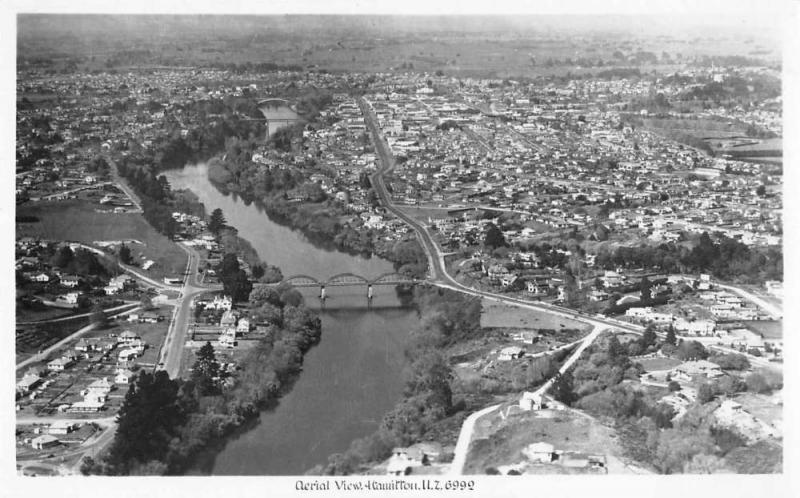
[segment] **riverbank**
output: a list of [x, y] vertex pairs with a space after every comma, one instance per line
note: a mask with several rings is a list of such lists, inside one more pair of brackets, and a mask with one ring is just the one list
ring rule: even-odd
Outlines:
[[[427, 269], [427, 257], [413, 234], [399, 239], [386, 240], [378, 235], [375, 230], [364, 227], [359, 218], [348, 214], [338, 201], [327, 198], [316, 200], [289, 200], [285, 191], [266, 193], [260, 198], [251, 192], [249, 188], [233, 181], [228, 169], [231, 165], [219, 156], [208, 162], [208, 180], [224, 195], [236, 195], [246, 203], [253, 203], [273, 221], [300, 232], [314, 245], [325, 250], [337, 250], [351, 255], [368, 257], [377, 256], [393, 262], [397, 271], [423, 279]], [[356, 228], [350, 224], [355, 220], [359, 220], [359, 224]]]
[[[261, 414], [275, 407], [279, 399], [290, 392], [301, 372], [305, 355], [321, 339], [321, 322], [317, 314], [302, 306], [291, 306], [290, 289], [271, 296], [272, 307], [280, 311], [269, 318], [268, 332], [246, 355], [232, 375], [227, 375], [215, 359], [210, 343], [199, 352], [189, 380], [163, 378], [165, 374], [140, 374], [134, 382], [119, 415], [119, 427], [108, 453], [100, 462], [86, 461], [81, 468], [84, 474], [129, 475], [181, 475], [192, 467], [200, 457], [222, 449], [231, 435], [250, 426]], [[143, 433], [152, 435], [151, 441], [141, 441]], [[253, 301], [253, 307], [265, 304]], [[158, 413], [148, 414], [149, 409]], [[155, 396], [159, 402], [154, 404]]]

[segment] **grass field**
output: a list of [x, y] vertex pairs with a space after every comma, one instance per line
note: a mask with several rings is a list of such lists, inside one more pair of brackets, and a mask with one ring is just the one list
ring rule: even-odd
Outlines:
[[584, 323], [548, 313], [534, 311], [483, 299], [481, 319], [481, 327], [523, 328], [530, 329], [552, 329], [557, 330], [565, 328], [588, 330], [590, 326]]
[[783, 327], [782, 320], [775, 321], [773, 320], [759, 320], [755, 321], [748, 321], [742, 322], [746, 327], [754, 332], [762, 335], [764, 339], [770, 340], [781, 339], [783, 338]]
[[668, 370], [673, 368], [681, 363], [681, 361], [675, 359], [669, 358], [649, 358], [636, 361], [641, 364], [644, 369], [648, 372], [657, 371]]
[[[182, 274], [185, 270], [188, 255], [173, 242], [153, 229], [140, 214], [124, 214], [98, 213], [87, 203], [80, 201], [67, 201], [65, 202], [46, 202], [23, 205], [17, 208], [17, 215], [34, 215], [41, 220], [37, 223], [17, 223], [16, 228], [18, 237], [30, 236], [53, 240], [67, 240], [88, 243], [100, 240], [118, 240], [133, 239], [142, 241], [145, 245], [134, 247], [132, 252], [138, 262], [151, 258], [156, 263], [147, 273], [157, 278]], [[144, 258], [138, 257], [141, 252]]]

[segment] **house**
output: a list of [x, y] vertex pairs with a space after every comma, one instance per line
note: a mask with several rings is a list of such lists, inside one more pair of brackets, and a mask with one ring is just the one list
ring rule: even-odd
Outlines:
[[64, 370], [73, 364], [73, 362], [70, 358], [66, 357], [63, 357], [53, 360], [46, 365], [50, 371], [54, 371], [59, 372]]
[[139, 321], [141, 322], [139, 323], [156, 323], [158, 322], [160, 318], [158, 314], [154, 312], [144, 312], [140, 317]]
[[428, 464], [427, 456], [421, 449], [412, 447], [406, 448], [397, 447], [393, 449], [392, 454], [387, 465], [387, 474], [396, 476], [409, 475], [414, 467], [419, 467]]
[[556, 457], [554, 445], [544, 442], [537, 442], [529, 445], [522, 450], [522, 452], [531, 462], [538, 463], [551, 463]]
[[519, 402], [519, 406], [522, 410], [526, 411], [539, 410], [546, 408], [543, 397], [541, 393], [525, 392], [522, 396]]
[[206, 309], [225, 310], [231, 310], [232, 306], [232, 301], [230, 296], [215, 296], [213, 301], [206, 305]]
[[76, 428], [76, 424], [65, 420], [57, 420], [50, 425], [47, 430], [48, 434], [57, 435], [65, 435], [70, 433]]
[[502, 275], [500, 282], [502, 287], [506, 288], [511, 286], [515, 284], [518, 279], [518, 275], [508, 274], [503, 276]]
[[82, 401], [76, 402], [71, 404], [67, 409], [68, 412], [79, 413], [93, 413], [98, 412], [104, 408], [104, 402], [96, 400], [85, 399]]
[[219, 336], [218, 340], [220, 347], [233, 348], [237, 346], [237, 342], [235, 336], [227, 333], [224, 333]]
[[129, 330], [125, 330], [117, 337], [117, 342], [121, 344], [126, 345], [135, 341], [140, 340], [140, 336], [134, 332]]
[[138, 357], [139, 353], [136, 349], [125, 349], [120, 351], [118, 355], [118, 361], [121, 363], [126, 363], [134, 360]]
[[80, 283], [80, 277], [73, 275], [65, 275], [60, 278], [60, 284], [65, 287], [72, 288], [77, 287]]
[[51, 448], [57, 446], [61, 444], [58, 438], [50, 434], [46, 434], [35, 438], [31, 441], [31, 447], [35, 449], [40, 450]]
[[23, 396], [27, 394], [37, 387], [42, 381], [41, 377], [37, 375], [30, 375], [26, 374], [21, 380], [17, 382], [16, 387], [16, 392]]
[[80, 294], [77, 292], [70, 292], [59, 297], [59, 301], [60, 299], [68, 304], [77, 304]]
[[538, 341], [538, 333], [534, 331], [523, 330], [515, 332], [510, 335], [511, 339], [517, 341], [522, 342], [528, 344], [533, 344]]
[[50, 281], [50, 277], [45, 273], [40, 273], [31, 277], [32, 280], [36, 282], [45, 283]]
[[236, 327], [236, 320], [237, 322], [236, 314], [230, 310], [226, 310], [222, 315], [219, 323], [220, 327]]
[[85, 338], [82, 338], [75, 344], [74, 349], [78, 351], [85, 353], [92, 351], [95, 349], [94, 345], [88, 342]]
[[134, 376], [134, 373], [130, 370], [126, 368], [118, 368], [115, 376], [114, 381], [117, 384], [121, 384], [125, 385], [129, 384]]
[[246, 318], [241, 318], [243, 319], [240, 319], [236, 327], [236, 332], [241, 334], [250, 332], [250, 320]]
[[132, 278], [126, 275], [121, 275], [111, 279], [107, 285], [104, 288], [106, 295], [111, 295], [116, 294], [125, 290], [133, 286], [134, 282]]
[[522, 358], [525, 354], [525, 350], [523, 348], [516, 346], [511, 346], [502, 349], [499, 353], [497, 359], [499, 361], [510, 361], [514, 359]]
[[103, 377], [105, 378], [95, 380], [91, 383], [89, 385], [85, 391], [86, 392], [85, 397], [91, 397], [96, 399], [105, 398], [109, 392], [114, 388], [113, 384], [109, 381], [107, 377]]

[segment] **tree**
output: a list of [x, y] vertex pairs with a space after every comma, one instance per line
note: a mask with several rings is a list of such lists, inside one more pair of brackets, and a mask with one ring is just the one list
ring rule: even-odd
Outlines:
[[73, 261], [74, 255], [73, 250], [67, 245], [63, 245], [65, 246], [60, 247], [56, 253], [51, 260], [52, 265], [61, 268], [65, 268]]
[[642, 303], [649, 303], [652, 297], [651, 293], [651, 289], [652, 285], [647, 277], [642, 277], [640, 285], [641, 293], [641, 299]]
[[123, 243], [120, 248], [118, 252], [118, 256], [121, 262], [128, 265], [132, 264], [132, 256], [131, 251], [129, 247]]
[[763, 185], [759, 185], [756, 190], [756, 195], [760, 197], [764, 197], [766, 194], [766, 189], [765, 185], [761, 184]]
[[452, 407], [452, 392], [450, 384], [453, 378], [453, 372], [445, 357], [439, 352], [434, 350], [424, 354], [415, 360], [410, 367], [406, 383], [405, 390], [407, 396], [416, 396], [420, 395], [426, 397], [426, 405], [440, 407], [446, 414]]
[[215, 394], [217, 390], [216, 380], [219, 375], [219, 364], [216, 358], [214, 349], [209, 340], [196, 353], [196, 360], [193, 366], [192, 374], [192, 378], [195, 382], [201, 395], [206, 395]]
[[550, 392], [556, 400], [561, 402], [568, 406], [577, 400], [577, 396], [574, 390], [574, 383], [572, 373], [568, 371], [564, 373], [558, 373], [555, 377], [550, 389]]
[[262, 305], [266, 303], [279, 307], [283, 306], [278, 290], [275, 288], [267, 286], [258, 286], [253, 288], [249, 296], [248, 300], [254, 307]]
[[668, 328], [665, 340], [665, 343], [675, 346], [677, 342], [677, 340], [674, 328], [672, 324], [670, 324], [669, 328]]
[[655, 327], [652, 323], [645, 328], [645, 329], [639, 341], [645, 350], [649, 347], [655, 344], [657, 340], [657, 336], [655, 331]]
[[494, 249], [498, 247], [503, 247], [507, 245], [507, 243], [501, 230], [493, 223], [488, 223], [484, 238], [484, 246], [488, 248]]
[[709, 360], [719, 365], [723, 370], [746, 370], [750, 367], [750, 363], [746, 356], [740, 354], [730, 353], [720, 354], [709, 358]]
[[699, 386], [697, 393], [697, 400], [702, 404], [707, 403], [713, 399], [715, 395], [713, 387], [708, 383], [704, 383]]
[[168, 374], [163, 371], [152, 373], [142, 371], [129, 388], [117, 417], [118, 423], [117, 430], [106, 460], [114, 474], [128, 474], [139, 465], [164, 458], [168, 453], [171, 440], [178, 435], [179, 426], [185, 421], [186, 414], [179, 403], [178, 395], [179, 389], [178, 382], [169, 378]]
[[264, 266], [260, 264], [257, 264], [252, 267], [252, 275], [255, 280], [259, 280], [264, 274]]
[[226, 222], [222, 211], [220, 208], [216, 208], [212, 213], [208, 225], [208, 229], [215, 235], [219, 235], [220, 230], [225, 226]]
[[680, 391], [681, 387], [679, 383], [673, 380], [669, 382], [668, 387], [669, 391], [673, 392]]
[[244, 270], [240, 268], [237, 256], [233, 253], [229, 253], [224, 256], [222, 261], [217, 269], [217, 273], [222, 283], [225, 294], [230, 295], [234, 301], [245, 301], [248, 299], [253, 286]]
[[682, 341], [678, 346], [676, 353], [678, 359], [685, 361], [690, 360], [696, 360], [705, 359], [708, 357], [708, 353], [705, 347], [699, 341]]

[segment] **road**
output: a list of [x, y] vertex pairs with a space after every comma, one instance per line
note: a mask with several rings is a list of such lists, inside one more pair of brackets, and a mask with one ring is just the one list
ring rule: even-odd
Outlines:
[[137, 207], [140, 212], [144, 212], [139, 198], [127, 184], [126, 180], [120, 176], [115, 162], [109, 154], [103, 156], [111, 167], [112, 173], [116, 186], [126, 194], [133, 204]]
[[732, 292], [752, 302], [767, 312], [776, 320], [781, 319], [783, 312], [778, 306], [774, 305], [759, 297], [741, 288], [714, 282], [714, 284], [718, 287]]
[[192, 313], [193, 301], [201, 293], [223, 289], [220, 285], [213, 285], [203, 284], [197, 281], [198, 267], [200, 258], [198, 252], [182, 244], [177, 244], [188, 254], [187, 269], [187, 276], [181, 289], [171, 320], [167, 335], [161, 349], [157, 368], [165, 370], [171, 378], [175, 378], [179, 375], [182, 355], [190, 321], [193, 317]]
[[[558, 372], [566, 372], [578, 359], [583, 351], [604, 331], [610, 328], [618, 329], [637, 334], [642, 334], [645, 327], [598, 315], [590, 315], [582, 312], [545, 303], [532, 302], [470, 288], [458, 282], [448, 274], [443, 253], [433, 239], [426, 226], [406, 214], [393, 205], [385, 185], [383, 176], [394, 167], [394, 159], [384, 138], [378, 127], [376, 118], [363, 98], [358, 99], [366, 123], [372, 136], [376, 151], [380, 159], [380, 166], [370, 179], [383, 206], [389, 211], [402, 220], [414, 230], [429, 260], [429, 280], [434, 285], [472, 295], [538, 311], [557, 315], [588, 323], [593, 326], [593, 330], [562, 366]], [[457, 474], [462, 471], [475, 422], [485, 413], [491, 412], [497, 406], [492, 406], [470, 416], [465, 422], [457, 444], [455, 457], [450, 471]], [[770, 304], [738, 288], [719, 285], [745, 296], [769, 310]], [[554, 378], [549, 380], [534, 393], [543, 394], [552, 384]], [[752, 356], [750, 360], [757, 364], [761, 364], [762, 360]]]
[[[429, 260], [429, 280], [433, 285], [530, 309], [553, 314], [592, 324], [616, 328], [630, 333], [641, 334], [645, 327], [600, 315], [593, 315], [543, 302], [533, 302], [484, 291], [480, 291], [464, 285], [457, 281], [448, 274], [444, 260], [444, 254], [439, 248], [425, 225], [409, 216], [392, 204], [391, 199], [385, 186], [383, 175], [394, 167], [394, 159], [384, 138], [377, 125], [377, 120], [365, 100], [360, 97], [359, 104], [373, 139], [376, 151], [380, 159], [380, 166], [371, 179], [376, 192], [384, 207], [411, 227], [415, 232]], [[741, 289], [717, 283], [721, 287], [731, 290], [772, 312], [780, 311], [765, 301]], [[758, 364], [759, 358], [747, 356]], [[714, 345], [710, 347], [721, 350]]]
[[[472, 414], [464, 420], [454, 451], [454, 457], [449, 470], [449, 475], [462, 475], [470, 444], [472, 440], [475, 426], [479, 418], [497, 409], [500, 404], [490, 406]], [[607, 329], [605, 327], [595, 326], [592, 332], [580, 340], [560, 347], [554, 350], [543, 352], [532, 356], [542, 356], [555, 353], [558, 351], [571, 347], [580, 342], [580, 345], [563, 364], [559, 371], [562, 374], [568, 370], [580, 357], [584, 350], [590, 346], [595, 340], [600, 335]], [[553, 376], [533, 393], [533, 397], [543, 396], [550, 387], [555, 379]]]
[[[52, 352], [62, 347], [68, 343], [77, 339], [95, 328], [95, 324], [90, 324], [70, 335], [39, 353], [17, 364], [16, 369], [17, 371], [32, 363], [43, 360], [45, 358]], [[113, 315], [110, 315], [109, 318], [116, 318], [120, 316], [128, 314], [133, 311], [137, 310], [141, 307], [138, 306]]]
[[483, 409], [468, 416], [465, 420], [462, 426], [454, 451], [454, 456], [448, 474], [453, 475], [462, 475], [472, 437], [477, 420], [483, 416], [496, 410], [501, 405], [497, 404]]
[[[33, 325], [51, 323], [56, 323], [75, 319], [90, 316], [93, 312], [85, 313], [58, 318], [50, 319], [46, 319], [37, 321], [21, 322], [17, 322], [17, 325]], [[130, 302], [115, 307], [109, 308], [104, 311], [108, 312], [121, 311], [128, 307], [134, 307], [138, 304]]]

